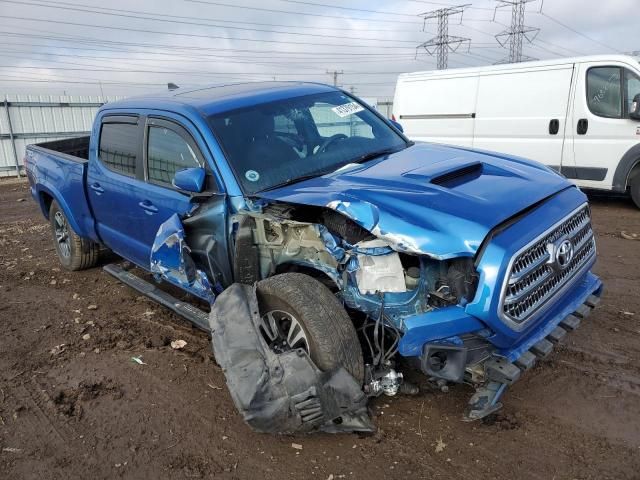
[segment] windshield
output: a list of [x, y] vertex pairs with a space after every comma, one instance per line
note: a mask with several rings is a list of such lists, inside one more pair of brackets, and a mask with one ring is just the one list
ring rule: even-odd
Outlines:
[[249, 194], [331, 172], [346, 164], [371, 159], [377, 153], [382, 154], [404, 149], [410, 144], [369, 109], [354, 99], [340, 92], [331, 92], [287, 99], [226, 112], [210, 117], [211, 126], [245, 192]]

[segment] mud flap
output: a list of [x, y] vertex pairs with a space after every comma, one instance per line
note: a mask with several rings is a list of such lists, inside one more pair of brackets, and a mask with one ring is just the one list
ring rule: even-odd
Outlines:
[[369, 418], [366, 405], [367, 398], [357, 381], [343, 368], [330, 372], [320, 372], [304, 350], [300, 349], [278, 354], [269, 349], [259, 330], [259, 313], [255, 287], [235, 283], [217, 298], [210, 315], [210, 322], [214, 355], [225, 374], [229, 390], [236, 406], [249, 426], [258, 432], [273, 433], [293, 433], [319, 431], [334, 433], [343, 432], [375, 432], [375, 427]]
[[205, 273], [197, 269], [190, 254], [190, 250], [185, 241], [185, 234], [183, 226], [178, 215], [174, 214], [160, 226], [152, 247], [150, 258], [150, 271], [163, 279], [211, 303], [216, 299], [211, 285]]

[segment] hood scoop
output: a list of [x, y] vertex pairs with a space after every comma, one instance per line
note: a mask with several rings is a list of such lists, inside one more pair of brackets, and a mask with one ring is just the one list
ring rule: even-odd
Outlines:
[[483, 165], [479, 162], [475, 162], [459, 168], [446, 172], [431, 179], [429, 183], [451, 188], [475, 179], [481, 176], [483, 171]]

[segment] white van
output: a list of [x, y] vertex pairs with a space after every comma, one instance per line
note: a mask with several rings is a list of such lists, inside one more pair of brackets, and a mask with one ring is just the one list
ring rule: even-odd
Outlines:
[[640, 65], [636, 57], [615, 56], [595, 56], [462, 69], [408, 73], [398, 77], [393, 106], [393, 118], [403, 126], [405, 134], [415, 140], [437, 142], [507, 153], [536, 160], [557, 170], [581, 187], [624, 192], [630, 191], [636, 205], [640, 208], [640, 96], [633, 102], [640, 89]]

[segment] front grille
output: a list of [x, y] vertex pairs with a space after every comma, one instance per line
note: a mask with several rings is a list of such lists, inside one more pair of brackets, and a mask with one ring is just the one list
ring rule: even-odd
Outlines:
[[[506, 279], [500, 308], [507, 319], [521, 326], [538, 311], [550, 302], [559, 291], [589, 262], [596, 252], [595, 242], [591, 224], [589, 207], [585, 204], [523, 249], [514, 257]], [[556, 260], [555, 246], [568, 239], [573, 246], [573, 257], [567, 264], [561, 267]]]

